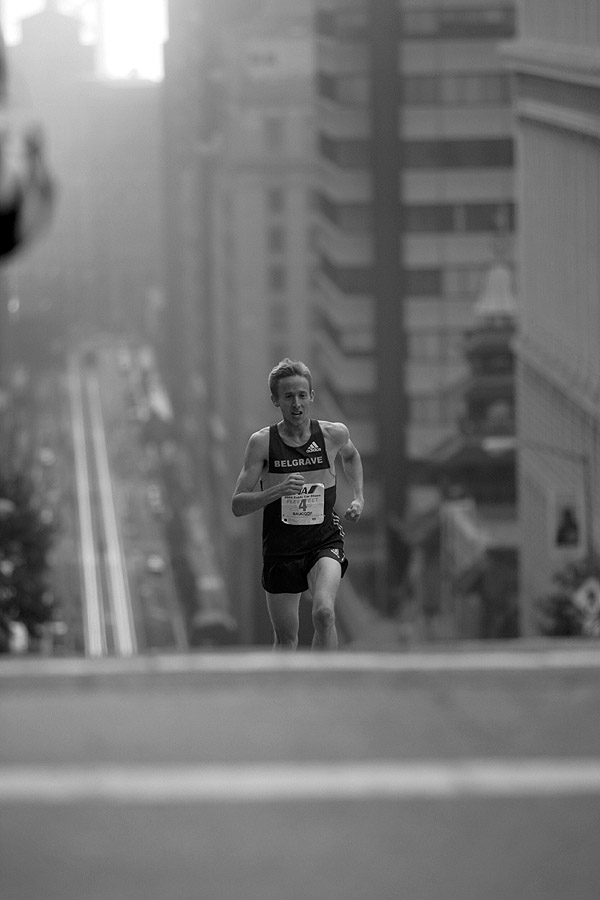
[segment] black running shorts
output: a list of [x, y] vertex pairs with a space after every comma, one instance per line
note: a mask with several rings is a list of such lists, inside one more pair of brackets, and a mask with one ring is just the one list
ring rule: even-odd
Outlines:
[[340, 563], [343, 577], [348, 566], [348, 561], [344, 555], [343, 542], [340, 540], [300, 557], [264, 557], [262, 584], [265, 591], [272, 594], [283, 593], [301, 593], [308, 589], [308, 583], [307, 576], [318, 560], [324, 557], [335, 559]]

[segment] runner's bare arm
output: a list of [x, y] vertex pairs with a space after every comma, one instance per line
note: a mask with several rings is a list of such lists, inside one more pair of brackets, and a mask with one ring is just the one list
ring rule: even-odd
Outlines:
[[252, 435], [249, 440], [246, 449], [243, 465], [237, 480], [232, 499], [232, 512], [237, 517], [248, 515], [263, 508], [286, 494], [300, 493], [305, 477], [297, 473], [288, 475], [281, 483], [271, 486], [264, 491], [260, 489], [259, 483], [268, 455], [268, 432], [262, 431]]
[[345, 475], [353, 491], [354, 497], [345, 513], [345, 518], [354, 522], [358, 521], [364, 509], [363, 482], [363, 469], [362, 462], [359, 452], [350, 438], [347, 427], [340, 424], [339, 431], [340, 444], [338, 451], [341, 458]]

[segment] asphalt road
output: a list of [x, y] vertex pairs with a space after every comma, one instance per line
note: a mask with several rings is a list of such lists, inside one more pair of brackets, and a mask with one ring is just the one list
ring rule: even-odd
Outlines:
[[130, 660], [0, 660], [0, 897], [10, 900], [397, 900], [597, 900], [600, 892], [600, 856], [596, 850], [600, 820], [600, 644], [557, 644], [426, 651], [283, 655], [249, 652], [143, 657]]

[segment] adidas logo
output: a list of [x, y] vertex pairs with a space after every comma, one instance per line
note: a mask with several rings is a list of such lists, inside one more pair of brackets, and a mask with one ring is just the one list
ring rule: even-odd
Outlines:
[[313, 441], [309, 447], [307, 449], [306, 453], [311, 453], [322, 452], [320, 447]]

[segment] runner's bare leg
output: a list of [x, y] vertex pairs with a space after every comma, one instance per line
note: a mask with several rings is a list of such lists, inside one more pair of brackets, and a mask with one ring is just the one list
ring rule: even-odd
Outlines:
[[274, 642], [273, 649], [285, 649], [296, 650], [298, 643], [299, 619], [299, 608], [300, 594], [281, 593], [275, 594], [266, 592], [267, 606], [274, 633]]
[[338, 648], [338, 637], [335, 622], [335, 602], [341, 579], [341, 566], [337, 560], [327, 557], [322, 557], [317, 562], [308, 575], [309, 587], [313, 598], [312, 607], [312, 619], [315, 630], [312, 645], [313, 649], [334, 650]]

